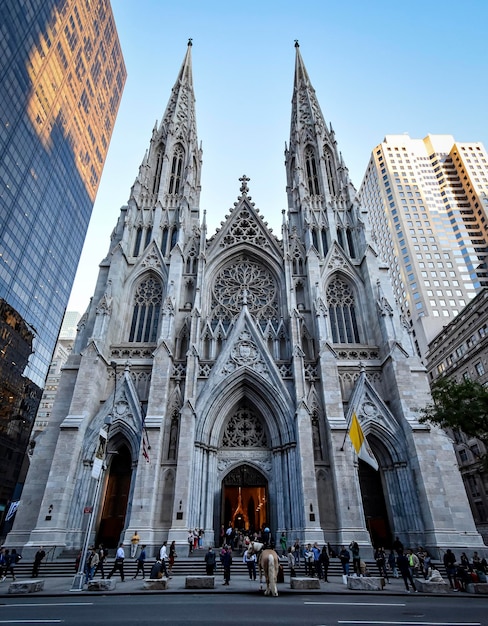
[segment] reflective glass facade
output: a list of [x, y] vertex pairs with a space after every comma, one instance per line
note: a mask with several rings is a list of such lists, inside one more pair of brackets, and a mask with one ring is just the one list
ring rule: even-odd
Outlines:
[[26, 373], [37, 385], [43, 385], [76, 271], [126, 77], [126, 72], [109, 1], [103, 0], [0, 0], [0, 294], [35, 331], [34, 348]]
[[[43, 387], [78, 264], [126, 78], [126, 72], [109, 0], [0, 0], [0, 296], [20, 317], [33, 334], [32, 353], [23, 374], [38, 387]], [[11, 363], [2, 363], [3, 368], [11, 368]], [[8, 420], [8, 411], [2, 419]]]

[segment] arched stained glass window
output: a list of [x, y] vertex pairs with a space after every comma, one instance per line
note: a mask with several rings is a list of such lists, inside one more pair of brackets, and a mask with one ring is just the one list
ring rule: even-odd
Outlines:
[[149, 276], [138, 284], [134, 298], [134, 306], [132, 320], [129, 337], [129, 342], [146, 342], [155, 343], [157, 339], [157, 335], [158, 325], [162, 301], [162, 286], [159, 280], [153, 276]]
[[328, 286], [326, 291], [333, 343], [359, 343], [360, 341], [356, 310], [356, 306], [354, 294], [349, 284], [339, 277], [335, 277]]
[[320, 195], [320, 190], [318, 176], [315, 153], [312, 147], [310, 146], [305, 149], [305, 163], [306, 167], [307, 183], [309, 191], [311, 195]]
[[184, 151], [181, 145], [177, 144], [175, 147], [174, 152], [172, 163], [168, 192], [175, 195], [179, 193], [183, 165]]

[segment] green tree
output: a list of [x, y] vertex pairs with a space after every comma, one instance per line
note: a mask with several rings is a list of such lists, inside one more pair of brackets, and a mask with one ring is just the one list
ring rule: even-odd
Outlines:
[[433, 402], [425, 407], [421, 412], [420, 423], [430, 422], [444, 428], [449, 428], [462, 431], [468, 436], [478, 438], [488, 449], [488, 390], [479, 383], [471, 380], [465, 380], [459, 383], [453, 380], [441, 379], [434, 383], [431, 389]]

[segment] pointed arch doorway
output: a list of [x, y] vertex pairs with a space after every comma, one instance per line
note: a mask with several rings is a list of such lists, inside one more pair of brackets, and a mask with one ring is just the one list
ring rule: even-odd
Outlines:
[[370, 466], [359, 459], [358, 464], [360, 488], [361, 490], [364, 514], [373, 547], [382, 547], [391, 549], [392, 537], [387, 508], [381, 476], [381, 470], [377, 471]]
[[234, 529], [243, 530], [254, 532], [261, 528], [269, 519], [269, 507], [268, 484], [267, 480], [261, 472], [249, 464], [242, 464], [231, 470], [224, 478], [222, 482], [221, 515], [221, 524], [227, 528], [230, 523]]
[[126, 444], [122, 444], [114, 455], [111, 461], [96, 540], [96, 544], [102, 543], [107, 548], [116, 548], [119, 543], [121, 535], [125, 527], [125, 521], [129, 499], [132, 474], [132, 457], [129, 449]]

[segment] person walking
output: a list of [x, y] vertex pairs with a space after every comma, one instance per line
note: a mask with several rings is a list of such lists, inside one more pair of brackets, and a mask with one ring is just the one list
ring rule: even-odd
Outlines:
[[95, 571], [99, 561], [99, 556], [94, 547], [93, 546], [89, 548], [89, 552], [87, 556], [84, 570], [85, 574], [85, 584], [87, 584], [93, 579]]
[[409, 581], [414, 591], [417, 592], [413, 578], [408, 557], [405, 555], [401, 549], [399, 549], [397, 559], [397, 566], [404, 581], [407, 592], [411, 592], [410, 591], [408, 583]]
[[142, 578], [144, 581], [145, 577], [145, 572], [146, 550], [146, 545], [142, 545], [141, 550], [138, 556], [136, 561], [137, 567], [135, 575], [133, 578], [133, 580], [137, 579], [138, 573], [141, 572], [142, 574]]
[[295, 567], [296, 563], [295, 558], [294, 551], [293, 547], [290, 546], [288, 549], [287, 556], [288, 563], [290, 571], [290, 578], [295, 577], [296, 575]]
[[94, 572], [94, 576], [96, 575], [99, 570], [101, 573], [102, 579], [106, 578], [105, 577], [104, 572], [104, 564], [108, 556], [108, 550], [104, 548], [103, 544], [99, 544], [98, 553], [99, 560]]
[[168, 573], [171, 577], [175, 559], [177, 557], [176, 548], [176, 544], [174, 540], [173, 540], [170, 545], [169, 552], [169, 566]]
[[343, 571], [343, 576], [349, 576], [350, 562], [350, 554], [348, 550], [347, 550], [345, 546], [341, 546], [341, 550], [339, 553], [339, 559], [340, 559]]
[[457, 590], [456, 577], [456, 558], [453, 552], [448, 548], [443, 557], [443, 561], [451, 589]]
[[162, 567], [163, 573], [165, 577], [170, 578], [167, 567], [167, 565], [169, 558], [167, 552], [167, 542], [166, 539], [163, 543], [162, 548], [161, 546], [159, 557], [162, 564]]
[[388, 573], [386, 567], [386, 555], [384, 549], [381, 547], [376, 549], [374, 556], [378, 569], [379, 575], [385, 578], [389, 584], [389, 580]]
[[216, 555], [211, 545], [208, 549], [207, 553], [205, 555], [204, 559], [206, 566], [206, 574], [209, 575], [213, 575], [216, 565]]
[[287, 557], [287, 537], [285, 533], [286, 532], [282, 532], [280, 538], [280, 545], [282, 553], [282, 558], [286, 559]]
[[123, 547], [123, 543], [121, 542], [117, 550], [115, 559], [113, 567], [110, 573], [107, 578], [110, 579], [115, 572], [118, 571], [120, 575], [122, 583], [125, 579], [124, 572], [124, 568], [125, 552]]

